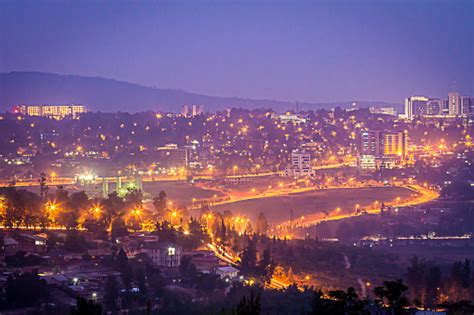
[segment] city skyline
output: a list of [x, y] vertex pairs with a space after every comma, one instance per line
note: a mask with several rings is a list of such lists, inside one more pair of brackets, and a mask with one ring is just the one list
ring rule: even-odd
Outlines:
[[113, 0], [0, 0], [0, 314], [89, 315], [117, 314], [256, 315], [270, 314], [343, 315], [433, 315], [474, 314], [474, 20], [474, 0]]

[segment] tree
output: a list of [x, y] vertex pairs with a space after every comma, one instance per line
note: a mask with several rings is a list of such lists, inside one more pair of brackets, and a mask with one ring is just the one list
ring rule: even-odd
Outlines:
[[177, 237], [176, 235], [176, 231], [170, 223], [166, 221], [161, 222], [157, 223], [156, 228], [155, 234], [158, 236], [159, 241], [164, 242], [168, 242], [172, 243], [176, 242]]
[[471, 286], [471, 282], [470, 275], [471, 272], [470, 267], [470, 262], [467, 258], [464, 262], [460, 261], [454, 262], [450, 272], [450, 278], [449, 294], [450, 298], [454, 301], [458, 301], [466, 298], [467, 289]]
[[409, 301], [405, 296], [405, 292], [409, 289], [400, 279], [395, 281], [384, 281], [382, 286], [378, 286], [374, 288], [374, 294], [379, 298], [379, 302], [383, 302], [394, 315], [401, 315], [406, 313], [404, 308], [409, 305]]
[[426, 265], [425, 261], [423, 260], [420, 261], [417, 256], [412, 256], [411, 263], [407, 270], [406, 280], [408, 285], [411, 298], [414, 302], [416, 300], [421, 301], [422, 292], [424, 275], [425, 275]]
[[324, 294], [319, 290], [315, 290], [313, 293], [313, 297], [311, 303], [311, 310], [309, 315], [323, 315], [327, 314], [336, 315], [344, 315], [344, 310], [340, 303], [334, 303], [330, 300], [324, 298]]
[[125, 202], [130, 206], [128, 207], [137, 208], [141, 208], [142, 206], [143, 197], [143, 193], [140, 189], [132, 188], [128, 188], [125, 197]]
[[437, 301], [438, 294], [438, 290], [441, 284], [441, 269], [437, 266], [433, 266], [428, 269], [424, 281], [425, 293], [424, 304], [427, 306], [432, 308], [436, 305]]
[[260, 235], [266, 235], [266, 233], [268, 229], [268, 223], [264, 214], [262, 213], [264, 212], [260, 212], [257, 218], [256, 223], [256, 233]]
[[202, 225], [197, 221], [192, 218], [191, 218], [189, 223], [188, 226], [189, 232], [191, 236], [195, 237], [198, 241], [199, 244], [202, 241], [207, 241], [209, 236], [208, 235], [205, 231]]
[[272, 260], [271, 259], [270, 249], [268, 246], [263, 252], [262, 256], [259, 262], [259, 267], [260, 275], [263, 277], [264, 281], [268, 282], [270, 281], [273, 274], [274, 268], [274, 264]]
[[40, 196], [43, 201], [44, 201], [48, 191], [48, 187], [46, 183], [46, 175], [43, 171], [40, 175], [39, 183], [40, 185]]
[[106, 305], [111, 309], [115, 309], [116, 307], [117, 300], [118, 296], [118, 286], [116, 278], [113, 276], [108, 276], [106, 283], [105, 292], [105, 297], [104, 297]]
[[151, 276], [149, 281], [149, 285], [152, 289], [153, 290], [153, 294], [157, 296], [161, 296], [163, 293], [163, 289], [166, 285], [166, 279], [162, 276], [160, 271], [156, 270]]
[[195, 266], [192, 262], [192, 256], [188, 256], [184, 255], [186, 256], [182, 256], [179, 268], [180, 273], [182, 277], [191, 279], [192, 280], [196, 278], [198, 272]]
[[163, 215], [165, 213], [167, 201], [167, 196], [165, 192], [164, 191], [160, 191], [159, 195], [153, 199], [153, 204], [155, 208], [155, 209], [159, 215]]
[[87, 211], [92, 207], [92, 202], [88, 196], [84, 191], [79, 191], [81, 192], [76, 192], [71, 195], [69, 199], [69, 206], [68, 204], [69, 212], [69, 219], [66, 226], [76, 228], [78, 224], [78, 222], [81, 212]]
[[127, 264], [127, 265], [122, 271], [122, 280], [126, 290], [129, 291], [130, 291], [133, 278], [133, 271], [131, 266]]
[[123, 272], [128, 268], [129, 264], [129, 260], [127, 255], [125, 251], [124, 251], [122, 247], [117, 254], [116, 258], [117, 264], [118, 269]]
[[139, 289], [142, 294], [146, 295], [147, 291], [146, 280], [145, 270], [142, 268], [138, 268], [135, 273], [135, 279]]
[[261, 297], [260, 293], [256, 294], [255, 294], [253, 290], [252, 290], [249, 297], [247, 299], [247, 296], [243, 296], [241, 300], [236, 307], [235, 312], [238, 315], [259, 315], [261, 310]]
[[253, 234], [253, 228], [251, 223], [250, 220], [247, 224], [246, 228], [245, 229], [245, 234], [249, 235]]
[[92, 300], [86, 300], [85, 298], [79, 297], [78, 296], [76, 303], [76, 307], [72, 308], [71, 310], [71, 314], [74, 315], [102, 315], [102, 309], [101, 305], [97, 303]]
[[334, 308], [333, 312], [338, 313], [342, 315], [346, 314], [349, 315], [358, 315], [367, 314], [368, 312], [364, 310], [366, 302], [361, 300], [360, 300], [353, 287], [349, 287], [346, 291], [340, 290], [330, 291], [328, 295], [334, 302], [333, 308]]
[[249, 238], [248, 240], [248, 244], [244, 249], [241, 254], [241, 263], [240, 261], [241, 268], [243, 272], [253, 273], [255, 271], [257, 258], [257, 253], [255, 241]]
[[111, 223], [111, 237], [114, 238], [125, 236], [127, 236], [129, 233], [125, 224], [125, 223], [122, 218], [115, 218]]
[[221, 218], [221, 224], [220, 233], [220, 237], [222, 242], [225, 243], [227, 238], [227, 230], [225, 225], [224, 220], [225, 219]]
[[115, 191], [108, 195], [108, 198], [102, 201], [102, 204], [104, 208], [104, 214], [108, 223], [112, 223], [115, 219], [124, 213], [126, 206], [125, 202], [124, 202], [123, 198], [120, 197], [117, 192], [116, 193]]

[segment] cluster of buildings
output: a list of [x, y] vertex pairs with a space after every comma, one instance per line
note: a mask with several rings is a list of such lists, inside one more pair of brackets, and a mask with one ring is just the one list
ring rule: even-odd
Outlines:
[[405, 165], [408, 163], [408, 149], [407, 136], [406, 132], [386, 132], [378, 130], [363, 131], [361, 137], [361, 145], [359, 158], [358, 160], [360, 169], [369, 169], [392, 168]]
[[474, 112], [474, 97], [467, 96], [463, 96], [458, 92], [450, 92], [447, 99], [439, 98], [431, 98], [423, 96], [412, 96], [405, 99], [405, 119], [411, 120], [417, 117], [464, 117]]
[[187, 105], [183, 105], [181, 112], [182, 116], [187, 117], [192, 117], [200, 115], [203, 113], [204, 113], [204, 106], [202, 105], [191, 105], [193, 106]]
[[35, 116], [51, 118], [60, 120], [68, 117], [76, 119], [82, 114], [86, 113], [88, 110], [84, 105], [76, 104], [63, 104], [59, 105], [14, 105], [12, 111], [15, 114], [19, 114], [29, 116]]
[[[117, 255], [117, 244], [119, 249], [124, 251], [130, 261], [135, 258], [139, 261], [149, 261], [150, 267], [159, 269], [166, 286], [173, 287], [180, 286], [182, 276], [179, 269], [183, 256], [188, 256], [198, 272], [202, 273], [215, 274], [228, 283], [241, 280], [239, 270], [224, 263], [216, 257], [213, 251], [200, 249], [184, 251], [182, 247], [175, 243], [165, 242], [152, 235], [126, 236], [118, 238], [116, 243], [111, 241], [98, 240], [91, 233], [82, 233], [84, 245], [84, 250], [73, 250], [66, 245], [68, 237], [67, 233], [62, 232], [36, 233], [29, 230], [22, 233], [0, 233], [0, 286], [4, 286], [10, 274], [14, 271], [24, 271], [37, 270], [40, 278], [46, 280], [50, 293], [51, 302], [61, 305], [67, 305], [72, 306], [76, 304], [76, 295], [102, 302], [106, 295], [106, 285], [108, 278], [113, 277], [117, 280], [118, 287], [122, 292], [126, 291], [122, 273], [111, 263], [102, 263]], [[140, 291], [134, 281], [131, 289], [134, 293]], [[53, 237], [57, 243], [50, 247], [47, 241]]]

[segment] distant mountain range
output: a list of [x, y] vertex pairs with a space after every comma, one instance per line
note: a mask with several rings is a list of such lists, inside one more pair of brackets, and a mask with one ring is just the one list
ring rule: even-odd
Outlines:
[[[159, 111], [180, 112], [182, 105], [187, 104], [191, 105], [196, 104], [204, 105], [205, 111], [214, 111], [232, 107], [253, 108], [271, 108], [277, 111], [283, 111], [296, 108], [296, 102], [228, 97], [209, 96], [178, 90], [154, 88], [106, 78], [36, 72], [12, 72], [8, 73], [0, 73], [0, 112], [9, 111], [14, 104], [68, 104], [72, 103], [83, 104], [93, 111], [112, 112], [122, 111], [126, 112]], [[310, 109], [329, 108], [337, 106], [348, 107], [352, 104], [352, 100], [345, 102], [323, 103], [313, 103], [299, 102], [299, 109]], [[390, 105], [398, 107], [400, 105], [383, 102], [356, 101], [360, 107], [378, 105], [386, 106]]]

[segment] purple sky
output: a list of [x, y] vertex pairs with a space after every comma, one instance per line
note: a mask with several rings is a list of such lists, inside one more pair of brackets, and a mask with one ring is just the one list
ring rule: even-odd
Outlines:
[[181, 89], [211, 95], [321, 102], [349, 100], [383, 100], [401, 103], [404, 97], [415, 93], [431, 96], [445, 96], [455, 83], [456, 89], [465, 94], [474, 95], [474, 0], [379, 1], [203, 1], [195, 0], [179, 1], [104, 1], [44, 1], [0, 0], [0, 72], [27, 70], [106, 77], [157, 87]]

